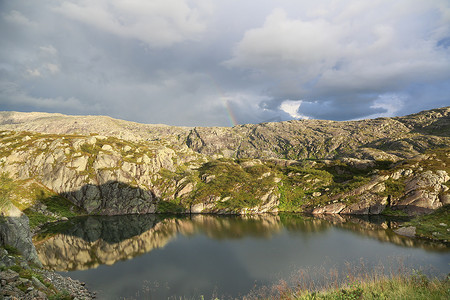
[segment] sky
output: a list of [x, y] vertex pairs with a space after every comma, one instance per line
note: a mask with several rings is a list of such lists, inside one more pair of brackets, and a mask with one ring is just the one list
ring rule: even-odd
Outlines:
[[301, 119], [352, 120], [368, 118], [398, 116], [450, 105], [450, 0], [340, 0], [197, 0], [39, 0], [0, 0], [0, 111], [31, 111], [54, 112], [75, 115], [106, 115], [116, 118], [145, 123], [187, 126], [231, 126], [239, 124]]

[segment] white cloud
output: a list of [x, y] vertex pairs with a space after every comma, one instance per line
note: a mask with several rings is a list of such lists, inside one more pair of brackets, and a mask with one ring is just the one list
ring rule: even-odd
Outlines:
[[302, 101], [300, 100], [286, 100], [281, 103], [280, 108], [283, 111], [289, 114], [292, 118], [297, 119], [308, 119], [310, 118], [299, 113], [299, 109], [302, 103]]
[[[450, 55], [448, 49], [441, 49], [436, 46], [440, 39], [450, 36], [450, 25], [444, 21], [450, 9], [450, 3], [445, 4], [441, 1], [427, 3], [414, 1], [415, 5], [408, 1], [393, 2], [387, 1], [353, 2], [346, 6], [333, 1], [328, 8], [319, 7], [302, 17], [290, 17], [286, 11], [279, 9], [273, 10], [261, 27], [247, 30], [242, 39], [234, 48], [232, 58], [224, 63], [229, 67], [250, 70], [258, 80], [264, 79], [275, 83], [271, 92], [275, 95], [289, 95], [303, 98], [309, 96], [320, 102], [320, 97], [345, 93], [349, 95], [361, 93], [389, 93], [402, 89], [413, 83], [423, 83], [448, 78], [450, 74]], [[439, 9], [435, 8], [439, 2]]]
[[15, 10], [12, 10], [7, 14], [3, 16], [4, 20], [11, 23], [24, 26], [34, 26], [37, 24], [36, 23], [31, 21], [24, 15], [19, 11]]
[[45, 64], [46, 69], [48, 69], [52, 75], [53, 74], [58, 73], [60, 69], [58, 65], [56, 64], [51, 63], [47, 63], [48, 64]]
[[302, 77], [310, 77], [320, 72], [325, 68], [330, 66], [339, 57], [339, 53], [330, 50], [338, 43], [339, 38], [342, 34], [341, 30], [325, 20], [319, 19], [311, 21], [293, 20], [288, 18], [286, 13], [282, 10], [276, 9], [272, 14], [267, 17], [263, 27], [249, 30], [245, 34], [243, 38], [234, 50], [234, 57], [226, 63], [228, 66], [246, 68], [253, 68], [270, 74], [284, 72], [301, 72]]
[[152, 47], [161, 47], [170, 46], [176, 43], [197, 38], [206, 28], [205, 18], [210, 12], [210, 8], [207, 1], [200, 1], [198, 5], [194, 5], [193, 2], [182, 0], [154, 0], [150, 1], [140, 0], [101, 0], [97, 1], [83, 0], [75, 0], [73, 1], [66, 1], [54, 10], [70, 18], [119, 36], [140, 40]]
[[52, 56], [56, 56], [58, 54], [58, 50], [52, 45], [49, 45], [45, 46], [40, 46], [39, 49], [42, 53], [48, 55]]
[[141, 1], [133, 0], [42, 0], [39, 5], [29, 5], [29, 0], [2, 1], [0, 16], [0, 33], [2, 40], [0, 51], [0, 82], [14, 82], [20, 89], [11, 90], [7, 96], [0, 85], [0, 110], [42, 110], [72, 113], [104, 114], [141, 122], [183, 125], [231, 125], [227, 110], [234, 115], [238, 123], [252, 123], [305, 117], [344, 120], [373, 116], [398, 115], [449, 104], [450, 88], [450, 2], [446, 0], [375, 0], [371, 1], [341, 0], [302, 1], [156, 0]]
[[42, 76], [39, 70], [37, 69], [27, 69], [26, 72], [27, 76], [34, 77], [40, 77]]
[[36, 47], [32, 55], [26, 56], [21, 63], [17, 62], [17, 65], [21, 64], [23, 69], [25, 69], [24, 78], [41, 78], [50, 76], [56, 74], [60, 72], [60, 67], [59, 60], [58, 51], [55, 47], [51, 45]]
[[404, 107], [405, 103], [406, 97], [396, 94], [384, 94], [386, 95], [381, 95], [375, 100], [373, 106], [372, 104], [372, 108], [381, 108], [387, 112], [379, 114], [365, 117], [367, 118], [380, 117], [391, 117], [396, 116], [399, 111]]

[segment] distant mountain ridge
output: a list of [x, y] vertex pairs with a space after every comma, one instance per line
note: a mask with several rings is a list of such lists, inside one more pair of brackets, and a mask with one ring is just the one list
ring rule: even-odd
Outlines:
[[88, 135], [92, 133], [132, 141], [151, 140], [163, 140], [178, 146], [185, 145], [201, 154], [240, 158], [268, 158], [291, 159], [318, 158], [331, 158], [344, 155], [358, 158], [377, 159], [396, 159], [409, 157], [419, 154], [425, 149], [449, 144], [450, 130], [450, 107], [444, 107], [402, 117], [382, 118], [354, 121], [298, 120], [268, 123], [239, 125], [232, 127], [182, 127], [163, 125], [143, 124], [115, 119], [105, 116], [71, 116], [59, 114], [41, 113], [0, 112], [0, 130], [28, 131], [49, 134], [71, 134]]

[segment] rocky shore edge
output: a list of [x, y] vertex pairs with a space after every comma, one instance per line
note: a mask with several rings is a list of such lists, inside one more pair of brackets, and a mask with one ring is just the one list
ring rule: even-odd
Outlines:
[[88, 290], [83, 282], [66, 277], [51, 271], [45, 270], [29, 262], [14, 250], [10, 249], [10, 251], [4, 248], [0, 248], [0, 282], [1, 290], [0, 299], [8, 300], [11, 299], [36, 299], [40, 300], [51, 299], [95, 299], [95, 293]]
[[82, 282], [66, 277], [54, 272], [43, 269], [35, 248], [32, 242], [28, 217], [15, 207], [11, 206], [6, 212], [6, 216], [0, 216], [0, 300], [7, 299], [37, 299], [41, 300], [50, 299], [95, 299], [95, 293], [88, 290]]

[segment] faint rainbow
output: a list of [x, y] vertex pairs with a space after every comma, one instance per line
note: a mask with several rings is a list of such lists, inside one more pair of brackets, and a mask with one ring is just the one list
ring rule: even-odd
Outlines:
[[211, 74], [207, 74], [213, 85], [221, 97], [221, 99], [224, 99], [224, 103], [228, 117], [232, 126], [234, 126], [238, 125], [238, 123], [235, 115], [232, 109], [229, 101], [228, 101], [226, 96], [222, 89], [215, 80], [213, 76]]
[[228, 115], [229, 118], [232, 124], [232, 126], [234, 126], [238, 125], [238, 123], [230, 104], [228, 100], [225, 100], [225, 105]]

